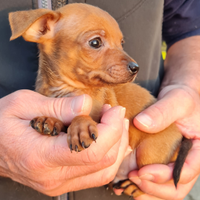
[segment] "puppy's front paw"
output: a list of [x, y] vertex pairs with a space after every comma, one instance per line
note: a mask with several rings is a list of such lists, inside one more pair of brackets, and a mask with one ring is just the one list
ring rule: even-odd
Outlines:
[[133, 196], [131, 197], [135, 198], [143, 194], [144, 194], [138, 187], [137, 185], [132, 182], [128, 179], [126, 180], [120, 181], [117, 183], [112, 185], [113, 188], [117, 189], [121, 189], [125, 190], [122, 192], [129, 196]]
[[77, 152], [81, 151], [86, 148], [88, 148], [93, 141], [97, 141], [96, 140], [98, 136], [98, 133], [96, 125], [97, 124], [95, 121], [94, 122], [90, 116], [78, 116], [73, 119], [71, 124], [68, 128], [67, 133], [67, 141], [71, 151], [74, 150]]
[[55, 118], [42, 116], [41, 117], [37, 117], [31, 120], [30, 123], [31, 127], [37, 131], [38, 132], [42, 134], [54, 136], [59, 134], [61, 131], [66, 132], [66, 128], [63, 123], [59, 120]]

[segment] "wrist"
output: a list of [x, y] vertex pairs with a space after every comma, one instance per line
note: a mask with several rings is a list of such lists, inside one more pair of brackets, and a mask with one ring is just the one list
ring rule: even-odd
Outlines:
[[172, 85], [186, 86], [190, 88], [200, 94], [200, 83], [199, 85], [200, 75], [199, 71], [200, 63], [200, 59], [199, 55], [200, 51], [200, 36], [194, 36], [179, 41], [177, 42], [169, 48], [166, 59], [164, 64], [165, 68], [165, 74], [161, 87], [161, 89], [167, 86]]
[[[173, 73], [173, 70], [169, 71], [171, 72], [166, 71], [164, 78], [160, 87], [160, 91], [164, 88], [168, 87], [175, 88], [188, 88], [194, 91], [199, 94], [200, 94], [200, 83], [199, 85], [200, 75], [198, 73], [192, 72], [189, 73], [189, 72], [182, 73], [180, 69], [180, 73], [174, 71], [174, 73], [177, 73], [177, 75], [170, 75]], [[199, 68], [200, 64], [200, 62], [198, 66]], [[183, 69], [185, 68], [184, 66]]]
[[179, 100], [183, 99], [183, 98], [188, 100], [187, 102], [188, 106], [187, 104], [188, 107], [190, 103], [189, 104], [190, 100], [192, 102], [194, 98], [196, 99], [199, 95], [195, 90], [187, 85], [178, 83], [173, 83], [175, 84], [167, 85], [166, 86], [161, 88], [160, 93], [159, 91], [158, 99], [162, 99], [166, 95], [171, 92], [177, 97], [178, 97]]

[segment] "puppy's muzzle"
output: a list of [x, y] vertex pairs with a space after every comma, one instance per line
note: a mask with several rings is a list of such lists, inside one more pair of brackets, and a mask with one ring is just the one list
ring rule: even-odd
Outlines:
[[139, 65], [137, 63], [133, 62], [129, 62], [128, 64], [128, 68], [129, 72], [133, 75], [136, 75], [138, 73], [139, 69]]

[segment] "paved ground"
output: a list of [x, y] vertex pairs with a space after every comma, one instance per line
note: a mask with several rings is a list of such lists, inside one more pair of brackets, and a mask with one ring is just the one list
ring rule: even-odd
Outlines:
[[184, 199], [185, 200], [200, 200], [200, 176], [194, 186], [190, 192]]

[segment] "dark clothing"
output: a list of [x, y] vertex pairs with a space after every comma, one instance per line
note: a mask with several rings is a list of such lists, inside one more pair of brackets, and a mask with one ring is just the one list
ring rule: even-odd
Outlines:
[[32, 0], [20, 0], [16, 1], [10, 0], [5, 1], [0, 1], [0, 98], [10, 93], [20, 89], [29, 89], [33, 90], [38, 66], [38, 52], [37, 45], [33, 43], [25, 42], [23, 38], [19, 38], [9, 43], [9, 39], [11, 34], [10, 28], [8, 20], [8, 13], [12, 11], [22, 10], [29, 9], [33, 8]]
[[200, 33], [200, 1], [198, 0], [165, 0], [164, 7], [163, 28], [162, 35], [163, 33], [163, 38], [166, 42], [168, 46], [168, 48], [174, 43], [180, 40], [190, 36], [199, 35]]
[[[124, 47], [128, 54], [138, 62], [140, 67], [140, 71], [137, 77], [136, 82], [149, 90], [152, 94], [157, 95], [164, 72], [161, 57], [161, 52], [162, 32], [163, 38], [167, 42], [168, 46], [179, 40], [189, 36], [200, 34], [200, 0], [164, 0], [136, 0], [69, 0], [69, 3], [78, 2], [86, 3], [98, 6], [107, 11], [117, 20], [124, 35], [125, 43]], [[8, 12], [36, 8], [37, 3], [33, 0], [9, 0], [5, 1], [0, 1], [0, 75], [0, 98], [19, 89], [29, 89], [33, 90], [38, 66], [38, 52], [37, 45], [32, 43], [26, 42], [21, 38], [9, 42], [9, 38], [11, 34], [8, 21]], [[33, 199], [49, 200], [53, 198], [41, 194], [31, 189], [14, 182], [9, 179], [0, 178], [0, 197], [5, 200], [18, 199], [22, 200]], [[117, 197], [103, 187], [85, 190], [69, 194], [70, 199], [79, 200], [94, 200], [102, 199], [106, 200], [117, 199], [130, 199], [126, 196]], [[164, 9], [164, 18], [163, 16]]]

